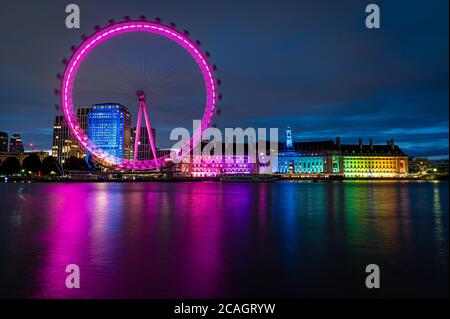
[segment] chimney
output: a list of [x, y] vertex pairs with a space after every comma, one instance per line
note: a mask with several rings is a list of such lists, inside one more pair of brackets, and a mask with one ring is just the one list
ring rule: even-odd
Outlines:
[[394, 139], [392, 139], [391, 138], [390, 143], [392, 150], [396, 150], [395, 149]]
[[363, 147], [362, 141], [361, 137], [358, 141], [358, 145], [359, 144], [361, 151]]
[[340, 147], [340, 137], [336, 137], [336, 144], [335, 142], [336, 146]]
[[373, 142], [372, 138], [370, 139], [369, 140], [370, 149], [373, 150]]

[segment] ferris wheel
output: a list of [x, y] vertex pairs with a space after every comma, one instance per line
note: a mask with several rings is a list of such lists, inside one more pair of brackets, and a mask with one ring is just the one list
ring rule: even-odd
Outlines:
[[77, 47], [72, 47], [73, 52], [70, 58], [64, 60], [65, 68], [64, 73], [58, 76], [61, 81], [58, 93], [60, 97], [60, 107], [70, 131], [80, 146], [102, 164], [108, 167], [121, 170], [150, 170], [167, 165], [169, 154], [158, 156], [155, 145], [155, 141], [152, 131], [152, 125], [147, 108], [147, 102], [146, 91], [136, 87], [136, 95], [139, 106], [139, 110], [133, 147], [137, 150], [140, 134], [142, 117], [147, 128], [147, 132], [151, 147], [152, 159], [137, 159], [135, 150], [133, 158], [123, 158], [110, 153], [95, 144], [81, 127], [74, 108], [74, 86], [78, 71], [88, 55], [100, 44], [120, 35], [132, 33], [148, 33], [163, 37], [177, 44], [179, 48], [184, 49], [195, 62], [203, 80], [205, 91], [204, 107], [201, 124], [186, 143], [186, 149], [191, 150], [201, 141], [202, 132], [213, 125], [213, 116], [220, 113], [217, 107], [217, 103], [222, 97], [217, 90], [220, 80], [216, 79], [214, 73], [216, 67], [208, 62], [209, 52], [200, 50], [200, 41], [191, 41], [188, 31], [179, 32], [174, 23], [165, 26], [158, 17], [153, 23], [142, 16], [137, 21], [127, 17], [122, 21], [117, 22], [110, 20], [109, 25], [103, 28], [97, 27], [95, 32], [91, 36], [82, 36], [83, 42]]

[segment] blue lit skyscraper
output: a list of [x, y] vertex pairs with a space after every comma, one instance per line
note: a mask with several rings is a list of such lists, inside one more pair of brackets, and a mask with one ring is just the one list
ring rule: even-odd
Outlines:
[[107, 103], [103, 104], [94, 104], [88, 115], [88, 138], [98, 147], [117, 157], [129, 159], [130, 153], [131, 116], [127, 108], [121, 104], [115, 103]]

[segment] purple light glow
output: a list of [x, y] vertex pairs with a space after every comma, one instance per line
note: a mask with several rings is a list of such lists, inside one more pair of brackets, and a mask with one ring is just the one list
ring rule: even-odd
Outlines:
[[61, 87], [61, 104], [63, 107], [64, 116], [72, 133], [80, 143], [85, 150], [89, 152], [95, 157], [100, 159], [105, 165], [121, 169], [141, 169], [139, 170], [151, 169], [163, 165], [168, 155], [150, 160], [129, 160], [117, 157], [101, 149], [91, 142], [84, 132], [80, 127], [74, 111], [73, 100], [73, 88], [76, 75], [79, 67], [88, 54], [99, 44], [113, 37], [124, 33], [137, 32], [146, 32], [156, 34], [167, 38], [175, 42], [187, 50], [194, 59], [201, 70], [205, 82], [206, 94], [206, 98], [205, 111], [200, 126], [192, 138], [188, 141], [190, 149], [193, 149], [201, 139], [199, 138], [204, 130], [210, 126], [217, 100], [216, 87], [216, 83], [211, 68], [202, 52], [197, 48], [195, 44], [182, 34], [166, 26], [156, 23], [140, 21], [126, 21], [106, 27], [96, 32], [84, 41], [80, 47], [75, 51], [67, 64], [64, 74]]
[[258, 171], [258, 164], [254, 163], [250, 163], [247, 156], [245, 156], [242, 158], [235, 156], [231, 158], [228, 156], [216, 156], [212, 162], [211, 160], [205, 161], [199, 157], [195, 157], [195, 161], [192, 165], [192, 177], [218, 177], [222, 175], [245, 175], [259, 172]]

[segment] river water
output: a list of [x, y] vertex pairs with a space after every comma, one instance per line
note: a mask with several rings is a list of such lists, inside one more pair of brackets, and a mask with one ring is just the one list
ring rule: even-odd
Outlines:
[[[353, 181], [337, 182], [296, 182], [285, 181], [268, 183], [225, 182], [87, 183], [0, 183], [0, 297], [15, 298], [317, 298], [365, 298], [448, 297], [448, 215], [449, 211], [448, 182]], [[370, 290], [365, 287], [365, 267], [369, 264], [379, 265], [381, 289]], [[80, 269], [80, 289], [67, 289], [65, 284], [67, 264], [77, 264]]]

